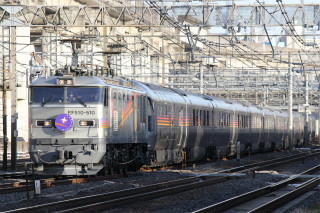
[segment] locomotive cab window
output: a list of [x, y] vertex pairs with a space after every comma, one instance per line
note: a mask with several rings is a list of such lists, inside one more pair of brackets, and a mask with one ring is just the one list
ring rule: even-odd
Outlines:
[[31, 91], [31, 103], [37, 103], [42, 104], [43, 107], [46, 104], [73, 103], [85, 105], [88, 103], [95, 104], [102, 103], [103, 99], [103, 89], [96, 87], [97, 88], [91, 87], [33, 87]]
[[84, 104], [88, 103], [93, 104], [98, 104], [103, 103], [103, 88], [93, 87], [67, 87], [67, 96], [66, 103], [77, 103]]
[[62, 103], [64, 98], [64, 91], [63, 87], [33, 87], [31, 91], [31, 102], [33, 103], [44, 104], [42, 105], [49, 103]]

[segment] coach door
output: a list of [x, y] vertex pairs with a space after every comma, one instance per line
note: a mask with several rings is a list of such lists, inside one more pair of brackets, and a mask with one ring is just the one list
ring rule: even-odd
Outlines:
[[179, 113], [178, 115], [179, 117], [177, 131], [179, 143], [178, 144], [179, 147], [184, 147], [186, 142], [187, 126], [187, 109], [183, 107], [180, 107]]
[[238, 130], [237, 122], [238, 123], [238, 121], [236, 121], [236, 117], [235, 110], [234, 108], [230, 116], [232, 117], [228, 119], [231, 121], [229, 121], [230, 123], [230, 129], [231, 141], [234, 143], [236, 143], [238, 139], [238, 131], [236, 131], [236, 126]]
[[170, 115], [169, 113], [170, 120], [169, 118], [170, 127], [169, 140], [171, 141], [170, 145], [170, 149], [173, 145], [174, 147], [175, 135], [175, 130], [174, 132], [175, 128], [175, 105], [173, 104], [169, 106], [170, 110]]
[[147, 126], [147, 130], [148, 132], [152, 132], [154, 129], [153, 122], [154, 124], [153, 119], [155, 118], [153, 118], [154, 116], [152, 103], [150, 98], [148, 98], [147, 101], [147, 119], [148, 117], [147, 123], [148, 121]]

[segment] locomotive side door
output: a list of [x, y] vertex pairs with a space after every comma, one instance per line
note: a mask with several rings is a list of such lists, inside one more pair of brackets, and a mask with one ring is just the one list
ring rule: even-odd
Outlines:
[[111, 135], [112, 131], [110, 131], [111, 123], [111, 121], [112, 123], [110, 114], [111, 110], [111, 88], [107, 87], [104, 90], [104, 107], [105, 107], [103, 116], [102, 117], [100, 120], [100, 126], [103, 130], [104, 128], [104, 134], [108, 141], [108, 143], [111, 137], [112, 139]]

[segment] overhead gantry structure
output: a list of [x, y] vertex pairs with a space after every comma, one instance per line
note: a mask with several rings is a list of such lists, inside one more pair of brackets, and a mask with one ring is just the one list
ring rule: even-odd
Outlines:
[[[3, 4], [0, 10], [0, 24], [4, 27], [30, 27], [30, 44], [34, 52], [33, 57], [42, 60], [33, 60], [34, 64], [56, 69], [77, 57], [77, 61], [88, 69], [94, 69], [98, 66], [108, 67], [117, 75], [203, 93], [260, 104], [274, 106], [282, 108], [286, 106], [288, 90], [288, 68], [293, 75], [293, 94], [296, 106], [302, 106], [305, 102], [307, 90], [310, 104], [318, 105], [319, 40], [320, 24], [320, 4], [289, 4], [279, 0], [272, 4], [266, 4], [256, 0], [249, 4], [241, 4], [241, 1], [184, 1], [173, 1], [167, 0], [159, 1], [100, 1], [96, 0], [86, 1], [64, 1], [22, 0], [17, 3]], [[64, 51], [67, 47], [71, 51]], [[307, 78], [309, 83], [305, 83]]]

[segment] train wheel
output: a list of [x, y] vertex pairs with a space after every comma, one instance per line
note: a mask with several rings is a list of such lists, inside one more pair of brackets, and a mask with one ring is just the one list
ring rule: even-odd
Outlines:
[[270, 150], [271, 152], [275, 150], [276, 148], [276, 144], [273, 142], [272, 141], [270, 148]]
[[123, 174], [124, 176], [128, 176], [128, 166], [125, 166], [123, 169]]
[[112, 165], [109, 170], [109, 175], [114, 175], [114, 169]]

